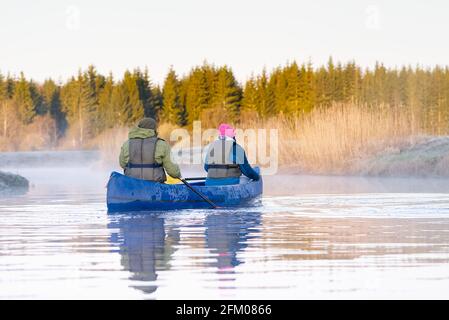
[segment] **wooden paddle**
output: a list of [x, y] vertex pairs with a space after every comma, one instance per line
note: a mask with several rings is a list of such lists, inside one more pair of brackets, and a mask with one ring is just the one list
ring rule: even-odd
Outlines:
[[211, 205], [212, 207], [212, 208], [216, 209], [217, 207], [216, 205], [200, 192], [194, 189], [186, 180], [187, 179], [180, 179], [189, 189], [195, 193], [205, 201]]

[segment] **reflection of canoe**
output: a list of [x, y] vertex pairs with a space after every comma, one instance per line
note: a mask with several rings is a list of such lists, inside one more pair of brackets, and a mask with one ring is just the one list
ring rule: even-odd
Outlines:
[[[151, 210], [166, 210], [196, 208], [210, 208], [210, 206], [196, 194], [182, 184], [171, 185], [152, 182], [128, 177], [114, 171], [110, 177], [107, 188], [107, 204], [109, 212], [126, 211]], [[203, 182], [191, 183], [192, 186], [202, 193], [219, 207], [236, 206], [247, 204], [262, 194], [263, 184], [261, 179], [254, 181], [242, 176], [240, 184], [236, 185], [216, 186], [205, 186]]]

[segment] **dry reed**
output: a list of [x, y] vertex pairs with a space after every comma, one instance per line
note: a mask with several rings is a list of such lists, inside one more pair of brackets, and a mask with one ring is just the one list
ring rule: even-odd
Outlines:
[[301, 172], [335, 174], [348, 173], [359, 160], [369, 158], [381, 153], [386, 153], [412, 145], [416, 142], [422, 132], [407, 108], [400, 106], [391, 107], [386, 105], [371, 107], [365, 105], [347, 104], [334, 104], [329, 108], [318, 108], [309, 114], [292, 118], [283, 116], [266, 120], [259, 120], [243, 121], [241, 125], [244, 128], [277, 128], [279, 132], [279, 162], [282, 168], [294, 168]]
[[[299, 172], [326, 174], [335, 174], [356, 173], [359, 164], [378, 155], [398, 152], [402, 149], [409, 147], [420, 141], [423, 133], [418, 123], [416, 115], [411, 114], [410, 109], [402, 106], [390, 106], [386, 105], [372, 106], [352, 104], [335, 104], [326, 108], [317, 108], [311, 113], [294, 117], [279, 116], [267, 119], [262, 119], [255, 117], [249, 117], [239, 123], [237, 127], [241, 129], [278, 129], [279, 135], [278, 159], [280, 167]], [[116, 161], [122, 144], [127, 138], [128, 128], [116, 128], [106, 131], [95, 141], [102, 152], [105, 161]], [[176, 126], [162, 123], [159, 129], [159, 135], [168, 140], [169, 135]]]
[[[99, 149], [102, 155], [102, 161], [107, 164], [118, 163], [118, 156], [119, 156], [121, 147], [128, 137], [129, 128], [123, 127], [114, 127], [116, 128], [107, 129], [92, 141], [91, 144], [92, 145]], [[170, 134], [177, 126], [167, 123], [163, 123], [158, 126], [158, 136], [165, 140], [169, 142]]]

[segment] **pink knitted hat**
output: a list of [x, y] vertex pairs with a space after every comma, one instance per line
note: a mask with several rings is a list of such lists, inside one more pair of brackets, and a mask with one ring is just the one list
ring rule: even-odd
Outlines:
[[235, 138], [235, 129], [230, 125], [225, 123], [221, 123], [218, 129], [218, 130], [221, 137], [225, 137], [225, 136], [233, 138], [234, 136]]

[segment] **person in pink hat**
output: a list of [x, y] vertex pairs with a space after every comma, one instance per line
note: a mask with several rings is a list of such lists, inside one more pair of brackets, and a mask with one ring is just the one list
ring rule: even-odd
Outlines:
[[244, 149], [236, 142], [235, 135], [235, 129], [230, 125], [225, 123], [219, 124], [218, 131], [219, 135], [216, 141], [210, 144], [206, 156], [204, 167], [207, 173], [206, 185], [226, 185], [239, 184], [242, 174], [253, 180], [258, 180], [260, 177], [259, 172], [259, 168], [252, 168], [247, 159]]

